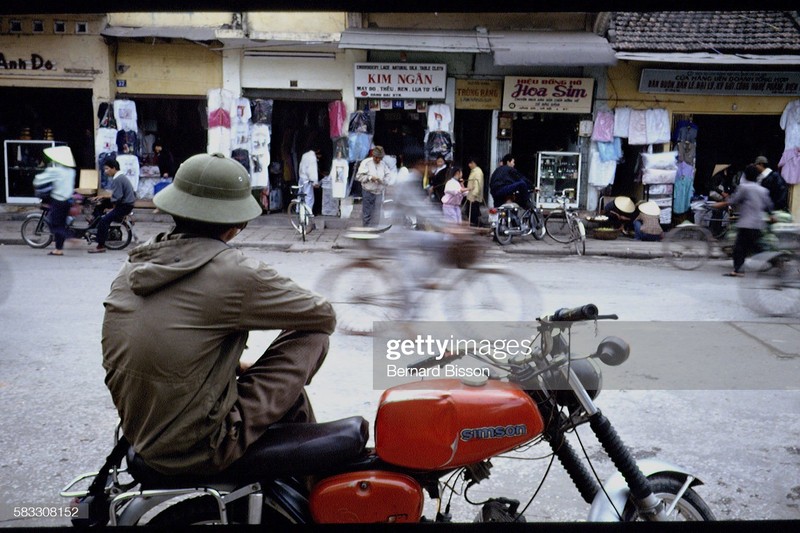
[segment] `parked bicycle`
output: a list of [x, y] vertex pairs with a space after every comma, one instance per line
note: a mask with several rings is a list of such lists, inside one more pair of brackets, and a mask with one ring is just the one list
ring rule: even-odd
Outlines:
[[496, 219], [493, 223], [495, 240], [502, 245], [509, 244], [514, 236], [532, 235], [535, 239], [540, 240], [544, 238], [546, 233], [542, 211], [535, 203], [535, 189], [528, 190], [528, 202], [529, 208], [524, 209], [514, 202], [505, 203], [496, 209]]
[[346, 236], [359, 243], [355, 257], [343, 265], [334, 267], [321, 276], [316, 290], [329, 298], [337, 312], [337, 327], [344, 333], [356, 335], [371, 335], [373, 322], [399, 320], [454, 321], [466, 323], [473, 321], [520, 321], [537, 315], [540, 311], [540, 298], [534, 286], [524, 278], [502, 265], [482, 263], [478, 260], [485, 247], [480, 237], [468, 230], [455, 234], [398, 229], [383, 236], [373, 228], [359, 228]]
[[305, 203], [306, 193], [302, 191], [301, 187], [297, 186], [290, 187], [295, 191], [296, 196], [289, 204], [287, 211], [291, 224], [301, 235], [304, 243], [307, 235], [311, 230], [310, 223], [313, 215]]
[[[53, 241], [54, 237], [51, 231], [49, 221], [50, 205], [44, 202], [39, 205], [40, 213], [30, 213], [24, 220], [21, 227], [21, 235], [26, 244], [36, 249], [45, 248]], [[100, 216], [92, 216], [90, 203], [81, 201], [81, 213], [85, 221], [85, 225], [78, 221], [78, 217], [67, 217], [67, 237], [72, 238], [85, 239], [88, 244], [94, 244], [97, 239], [97, 226], [100, 220]], [[107, 239], [105, 245], [109, 250], [121, 250], [128, 246], [135, 237], [133, 227], [135, 223], [132, 215], [128, 215], [120, 222], [112, 222], [109, 228]]]
[[693, 270], [699, 268], [715, 255], [715, 248], [719, 248], [722, 253], [730, 256], [735, 238], [735, 234], [732, 230], [732, 224], [735, 219], [729, 209], [719, 210], [712, 209], [711, 203], [703, 202], [692, 203], [693, 209], [697, 223], [686, 222], [675, 227], [665, 234], [662, 244], [665, 256], [671, 265], [683, 270]]
[[552, 210], [545, 218], [544, 224], [547, 234], [557, 242], [564, 244], [573, 245], [578, 256], [585, 254], [586, 234], [585, 225], [578, 215], [577, 210], [567, 205], [575, 193], [575, 189], [569, 188], [564, 190], [555, 198], [560, 207]]

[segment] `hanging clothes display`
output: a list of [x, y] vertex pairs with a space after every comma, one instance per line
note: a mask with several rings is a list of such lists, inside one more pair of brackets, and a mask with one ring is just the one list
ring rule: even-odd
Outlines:
[[630, 115], [628, 143], [631, 145], [644, 145], [648, 144], [647, 139], [647, 131], [646, 110], [632, 110]]
[[340, 157], [333, 159], [330, 172], [331, 184], [331, 193], [334, 198], [345, 198], [347, 191], [347, 187], [349, 176], [349, 164], [346, 159]]
[[669, 115], [667, 109], [650, 109], [646, 110], [646, 132], [647, 144], [658, 144], [669, 143], [671, 140], [671, 134]]
[[778, 165], [782, 176], [787, 184], [796, 184], [800, 183], [800, 147], [793, 147], [783, 152], [781, 159]]
[[612, 142], [597, 142], [597, 147], [601, 160], [604, 162], [612, 161], [617, 162], [622, 159], [623, 156], [621, 138], [615, 137]]
[[269, 188], [269, 174], [268, 169], [270, 162], [271, 126], [263, 123], [257, 123], [252, 125], [251, 132], [251, 147], [250, 151], [251, 169], [251, 186], [254, 188]]
[[113, 103], [113, 111], [117, 129], [121, 130], [138, 131], [138, 125], [137, 112], [135, 102], [128, 100], [115, 100]]
[[[137, 191], [137, 197], [145, 197], [147, 191], [143, 192], [146, 193], [140, 196], [138, 192], [140, 169], [138, 156], [132, 155], [118, 155], [116, 159], [120, 166], [120, 171], [123, 172], [130, 182], [134, 190]], [[152, 190], [150, 190], [150, 197], [152, 197]]]
[[682, 214], [689, 211], [691, 199], [694, 194], [694, 190], [693, 186], [695, 173], [695, 168], [691, 165], [685, 162], [679, 162], [678, 166], [673, 189], [673, 212], [676, 214]]
[[117, 138], [118, 130], [111, 128], [106, 128], [102, 127], [97, 129], [95, 140], [95, 151], [98, 156], [102, 153], [109, 153], [117, 151]]
[[213, 153], [218, 152], [227, 155], [231, 154], [232, 139], [231, 126], [231, 114], [235, 112], [234, 110], [236, 99], [234, 95], [231, 91], [224, 89], [212, 89], [207, 92], [208, 113], [207, 111], [208, 125], [208, 138], [207, 153]]
[[594, 122], [592, 133], [591, 140], [598, 142], [613, 142], [614, 118], [614, 113], [607, 111], [597, 111]]
[[793, 100], [787, 104], [780, 118], [780, 127], [785, 130], [785, 144], [784, 151], [800, 146], [800, 100]]
[[439, 131], [446, 132], [450, 132], [450, 126], [452, 119], [449, 104], [433, 104], [428, 107], [427, 118], [428, 130], [432, 132]]
[[347, 129], [348, 117], [345, 103], [340, 100], [329, 102], [328, 107], [329, 131], [331, 139], [336, 139], [346, 135]]
[[631, 107], [619, 107], [614, 110], [614, 118], [613, 135], [614, 137], [627, 138], [629, 134], [629, 130], [631, 110]]
[[588, 178], [589, 184], [598, 187], [603, 188], [611, 184], [613, 184], [617, 167], [617, 160], [603, 160], [598, 149], [598, 143], [592, 142], [590, 148], [590, 156], [588, 174]]

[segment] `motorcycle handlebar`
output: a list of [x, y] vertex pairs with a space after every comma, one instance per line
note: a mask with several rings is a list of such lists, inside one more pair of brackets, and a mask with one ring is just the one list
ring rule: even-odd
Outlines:
[[551, 315], [546, 317], [545, 320], [550, 321], [572, 321], [593, 320], [598, 318], [598, 309], [596, 305], [592, 304], [587, 304], [585, 305], [573, 308], [561, 308]]

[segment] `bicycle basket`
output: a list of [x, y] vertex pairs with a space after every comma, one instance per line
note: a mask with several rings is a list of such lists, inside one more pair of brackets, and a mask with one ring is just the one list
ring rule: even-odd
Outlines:
[[474, 264], [480, 256], [483, 246], [474, 237], [462, 238], [464, 237], [451, 240], [445, 243], [442, 256], [442, 260], [446, 266], [461, 268], [467, 268]]

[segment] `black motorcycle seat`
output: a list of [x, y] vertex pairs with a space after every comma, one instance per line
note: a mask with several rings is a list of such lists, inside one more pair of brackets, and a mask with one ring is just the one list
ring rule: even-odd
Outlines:
[[130, 446], [127, 456], [128, 472], [144, 486], [151, 487], [167, 488], [204, 486], [217, 483], [232, 483], [241, 484], [289, 476], [303, 476], [332, 470], [359, 457], [365, 449], [369, 436], [369, 424], [363, 417], [357, 416], [324, 423], [289, 423], [273, 425], [254, 443], [247, 450], [244, 455], [222, 472], [214, 474], [203, 473], [183, 475], [165, 475], [152, 468]]

